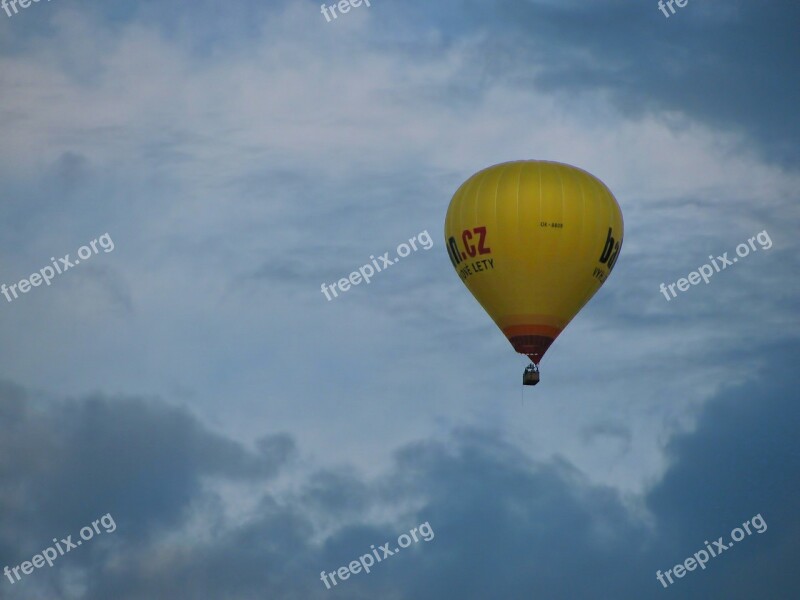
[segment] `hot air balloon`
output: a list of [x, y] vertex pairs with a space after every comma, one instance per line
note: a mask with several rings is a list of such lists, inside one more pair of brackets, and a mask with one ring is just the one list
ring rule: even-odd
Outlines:
[[623, 219], [619, 205], [609, 190], [599, 179], [576, 167], [549, 161], [526, 160], [503, 163], [479, 171], [461, 184], [451, 200], [445, 220], [445, 244], [453, 266], [462, 281], [506, 336], [516, 351], [527, 356], [531, 362], [523, 374], [523, 385], [535, 385], [539, 380], [539, 364], [552, 343], [607, 279], [617, 261], [623, 241]]

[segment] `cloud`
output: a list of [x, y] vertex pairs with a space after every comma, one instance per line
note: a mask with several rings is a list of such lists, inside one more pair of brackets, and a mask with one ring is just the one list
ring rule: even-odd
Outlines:
[[188, 502], [202, 491], [202, 478], [211, 477], [230, 479], [267, 479], [276, 475], [292, 454], [293, 444], [285, 435], [262, 439], [256, 451], [248, 451], [240, 445], [210, 432], [184, 411], [141, 399], [95, 396], [76, 401], [36, 403], [15, 386], [3, 385], [2, 392], [3, 421], [0, 430], [4, 446], [2, 504], [18, 525], [28, 531], [25, 543], [14, 548], [19, 553], [34, 549], [36, 538], [46, 541], [58, 532], [81, 527], [87, 520], [106, 513], [119, 514], [132, 540], [146, 536], [166, 523], [173, 526], [180, 521]]
[[415, 11], [404, 4], [393, 16], [410, 29], [417, 29], [419, 18], [442, 34], [450, 43], [471, 34], [483, 37], [482, 49], [473, 55], [480, 82], [506, 80], [531, 88], [553, 91], [565, 102], [576, 95], [605, 92], [618, 108], [631, 115], [657, 114], [667, 124], [676, 112], [719, 129], [741, 132], [760, 154], [788, 168], [797, 168], [799, 125], [792, 108], [800, 102], [800, 88], [790, 82], [800, 44], [792, 28], [800, 16], [797, 4], [788, 0], [757, 4], [740, 1], [700, 3], [692, 2], [667, 20], [654, 2], [633, 4], [616, 0], [600, 0], [592, 3], [545, 0], [507, 0], [490, 4], [452, 0], [440, 3], [436, 10], [424, 10], [425, 3], [414, 3]]
[[[0, 397], [3, 427], [0, 562], [16, 565], [56, 535], [72, 531], [105, 512], [112, 512], [119, 530], [58, 564], [4, 590], [13, 595], [49, 587], [70, 599], [66, 582], [80, 572], [84, 598], [250, 598], [260, 593], [275, 598], [519, 598], [542, 594], [550, 598], [650, 598], [663, 593], [654, 571], [665, 571], [759, 512], [769, 527], [764, 534], [754, 534], [673, 585], [682, 598], [785, 596], [798, 582], [793, 568], [800, 520], [793, 509], [799, 497], [792, 475], [800, 466], [795, 441], [800, 411], [793, 399], [792, 369], [799, 347], [793, 344], [764, 349], [772, 360], [749, 384], [727, 388], [707, 405], [694, 431], [677, 436], [669, 443], [671, 463], [663, 479], [639, 500], [593, 483], [565, 460], [533, 461], [496, 431], [483, 428], [452, 431], [445, 440], [422, 440], [398, 449], [390, 469], [371, 479], [350, 468], [320, 469], [280, 491], [275, 478], [295, 453], [289, 435], [271, 435], [254, 451], [209, 431], [187, 412], [147, 400], [106, 401], [101, 396], [41, 405], [20, 388], [4, 383]], [[436, 535], [430, 542], [421, 542], [328, 591], [318, 579], [319, 570], [331, 571], [427, 520]], [[210, 481], [247, 483], [258, 500], [247, 515], [226, 510], [223, 494]]]

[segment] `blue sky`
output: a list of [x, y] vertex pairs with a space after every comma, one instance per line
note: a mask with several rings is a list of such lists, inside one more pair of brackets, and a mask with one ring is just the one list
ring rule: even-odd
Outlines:
[[[5, 598], [507, 598], [793, 597], [797, 551], [797, 394], [791, 383], [797, 360], [798, 105], [796, 2], [692, 1], [667, 20], [653, 2], [592, 1], [374, 2], [327, 23], [317, 3], [94, 2], [52, 0], [0, 21], [0, 281], [10, 285], [107, 232], [116, 246], [9, 303], [0, 295], [0, 567], [20, 564], [61, 536], [111, 512], [119, 529], [2, 590]], [[552, 347], [542, 365], [542, 383], [519, 398], [524, 363], [454, 275], [442, 240], [443, 216], [453, 192], [473, 171], [521, 157], [573, 163], [601, 178], [616, 195], [625, 216], [625, 245], [612, 277]], [[318, 577], [427, 520], [437, 537], [329, 591]], [[770, 527], [664, 590], [654, 577], [759, 512]], [[425, 230], [435, 243], [329, 303], [319, 285], [333, 282]], [[774, 242], [668, 303], [658, 290], [762, 231]]]

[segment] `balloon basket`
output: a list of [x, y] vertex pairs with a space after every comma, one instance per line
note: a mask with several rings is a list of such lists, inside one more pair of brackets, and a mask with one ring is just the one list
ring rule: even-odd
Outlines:
[[523, 386], [532, 386], [538, 384], [540, 380], [540, 376], [538, 368], [535, 364], [532, 364], [527, 367], [523, 373]]

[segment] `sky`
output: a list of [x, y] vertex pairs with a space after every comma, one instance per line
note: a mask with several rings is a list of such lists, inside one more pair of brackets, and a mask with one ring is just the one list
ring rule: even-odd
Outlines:
[[[0, 569], [17, 567], [89, 525], [89, 540], [20, 578], [1, 575], [2, 599], [83, 599], [548, 598], [793, 598], [798, 585], [800, 461], [796, 439], [800, 416], [793, 380], [798, 358], [798, 245], [800, 162], [799, 6], [788, 1], [692, 0], [666, 18], [654, 0], [371, 1], [328, 22], [317, 2], [99, 2], [54, 0], [0, 13], [0, 284], [12, 285], [86, 246], [86, 259], [15, 298], [0, 300]], [[616, 196], [625, 218], [625, 243], [612, 276], [549, 349], [538, 387], [519, 390], [525, 363], [453, 273], [443, 240], [444, 216], [453, 193], [474, 171], [519, 158], [575, 164], [600, 178]], [[433, 242], [330, 301], [320, 289], [425, 232]], [[760, 234], [748, 256], [668, 302], [659, 289]], [[332, 587], [320, 578], [415, 529], [433, 533]], [[665, 587], [657, 577], [752, 519], [750, 535]]]

